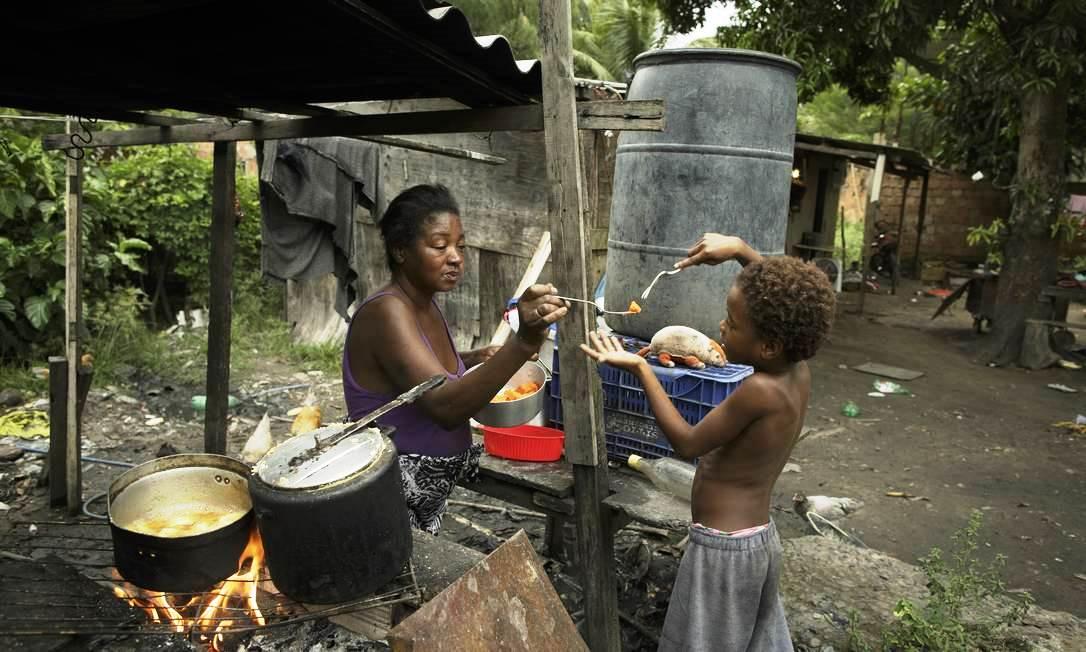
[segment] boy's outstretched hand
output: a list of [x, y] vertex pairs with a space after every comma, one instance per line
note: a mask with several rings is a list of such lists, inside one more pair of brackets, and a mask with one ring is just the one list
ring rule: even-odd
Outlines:
[[619, 340], [612, 336], [606, 336], [596, 332], [589, 332], [589, 344], [581, 344], [580, 348], [591, 358], [597, 362], [632, 371], [636, 370], [641, 365], [647, 365], [647, 361], [639, 355], [624, 350]]
[[688, 250], [688, 257], [675, 263], [674, 268], [679, 269], [701, 264], [710, 265], [716, 265], [729, 260], [735, 260], [744, 266], [752, 262], [760, 260], [761, 256], [750, 247], [741, 238], [713, 233], [705, 233], [694, 246]]

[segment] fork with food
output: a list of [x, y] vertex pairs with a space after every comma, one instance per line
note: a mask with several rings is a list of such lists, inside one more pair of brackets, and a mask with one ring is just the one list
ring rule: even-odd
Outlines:
[[597, 301], [591, 301], [562, 296], [556, 297], [566, 301], [583, 303], [594, 306], [598, 314], [626, 315], [639, 314], [643, 309], [635, 301], [631, 301], [629, 305], [625, 311], [617, 311], [607, 310], [601, 307]]

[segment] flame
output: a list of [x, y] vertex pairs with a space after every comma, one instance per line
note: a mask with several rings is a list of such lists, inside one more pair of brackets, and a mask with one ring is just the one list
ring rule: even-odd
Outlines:
[[112, 577], [120, 583], [113, 585], [113, 593], [131, 606], [145, 611], [152, 623], [167, 624], [177, 633], [189, 632], [199, 642], [210, 650], [219, 651], [223, 643], [223, 632], [239, 622], [261, 626], [266, 625], [266, 619], [258, 603], [257, 597], [264, 564], [264, 551], [258, 531], [253, 528], [247, 545], [240, 558], [237, 572], [206, 593], [194, 594], [183, 593], [179, 594], [146, 591], [124, 581], [114, 568]]

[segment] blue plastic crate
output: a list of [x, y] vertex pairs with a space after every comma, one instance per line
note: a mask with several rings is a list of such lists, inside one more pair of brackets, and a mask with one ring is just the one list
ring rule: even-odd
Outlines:
[[[633, 452], [647, 458], [673, 457], [673, 451], [653, 417], [641, 383], [631, 373], [605, 365], [598, 365], [604, 396], [604, 429], [609, 457], [623, 461]], [[736, 389], [744, 379], [754, 372], [750, 366], [729, 364], [722, 368], [710, 367], [699, 371], [683, 367], [665, 368], [651, 359], [650, 364], [675, 407], [689, 424], [696, 424]], [[559, 364], [556, 350], [553, 359], [553, 372], [546, 409], [546, 418], [556, 427], [561, 428], [563, 422]], [[635, 340], [625, 340], [627, 348], [641, 347], [644, 343]]]

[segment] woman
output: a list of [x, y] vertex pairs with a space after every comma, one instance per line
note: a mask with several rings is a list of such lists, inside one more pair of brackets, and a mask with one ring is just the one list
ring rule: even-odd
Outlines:
[[[448, 189], [440, 185], [419, 185], [403, 191], [389, 205], [379, 223], [393, 280], [363, 301], [352, 318], [343, 358], [343, 384], [349, 419], [356, 420], [433, 375], [445, 373], [449, 380], [412, 404], [390, 411], [380, 421], [395, 428], [404, 492], [413, 526], [437, 534], [450, 492], [458, 481], [475, 476], [482, 446], [473, 445], [468, 419], [486, 405], [526, 361], [539, 351], [548, 326], [562, 318], [569, 310], [551, 285], [534, 285], [524, 292], [518, 304], [520, 328], [502, 347], [489, 347], [460, 355], [455, 349], [446, 320], [434, 300], [435, 293], [452, 291], [463, 275], [465, 242], [458, 206]], [[483, 362], [482, 367], [465, 376], [467, 367]]]

